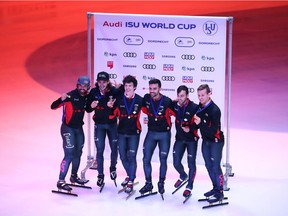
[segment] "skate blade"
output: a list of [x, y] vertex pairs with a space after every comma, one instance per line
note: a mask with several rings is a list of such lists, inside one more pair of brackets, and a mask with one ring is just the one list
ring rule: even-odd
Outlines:
[[92, 187], [90, 186], [88, 186], [80, 184], [70, 183], [72, 184], [66, 184], [73, 187], [76, 187], [88, 189], [92, 189]]
[[172, 196], [174, 194], [188, 182], [188, 180], [186, 180], [182, 182], [180, 186], [175, 189], [172, 193]]
[[202, 209], [210, 208], [220, 206], [227, 205], [230, 203], [228, 202], [215, 202], [213, 203], [209, 203], [209, 205], [205, 206], [202, 207]]
[[78, 194], [73, 193], [70, 191], [65, 192], [61, 190], [52, 190], [52, 193], [55, 193], [67, 195], [74, 196], [78, 197]]
[[155, 195], [159, 192], [150, 192], [148, 193], [139, 195], [141, 196], [135, 197], [135, 200], [139, 199], [150, 196]]
[[191, 193], [189, 196], [184, 199], [183, 204], [184, 204], [189, 200], [192, 195]]
[[126, 198], [127, 201], [134, 193], [135, 195], [136, 190], [133, 190], [131, 193], [130, 192]]
[[[126, 188], [126, 186], [124, 187], [118, 191], [118, 194], [124, 192]], [[140, 183], [139, 182], [139, 181], [136, 182], [132, 185], [135, 186]]]
[[104, 184], [100, 187], [100, 191], [99, 192], [101, 193], [105, 185], [105, 183], [102, 183]]
[[[208, 198], [201, 198], [203, 199], [198, 199], [198, 202], [207, 201], [208, 203]], [[229, 197], [224, 197], [223, 200], [227, 200], [228, 198]]]

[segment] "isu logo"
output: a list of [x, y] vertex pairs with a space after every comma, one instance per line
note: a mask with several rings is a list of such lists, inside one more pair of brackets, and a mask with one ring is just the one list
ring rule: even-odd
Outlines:
[[215, 68], [210, 66], [202, 66], [201, 69], [201, 71], [206, 72], [214, 72], [215, 70]]
[[173, 76], [163, 76], [160, 78], [164, 81], [175, 81], [175, 77]]
[[154, 64], [144, 64], [142, 65], [143, 69], [156, 69], [156, 65]]
[[124, 51], [123, 56], [129, 58], [133, 58], [137, 57], [137, 54], [134, 52], [125, 52]]
[[112, 79], [116, 79], [117, 78], [117, 74], [109, 74], [109, 78]]
[[195, 59], [195, 55], [192, 55], [184, 54], [180, 57], [184, 60], [194, 60]]

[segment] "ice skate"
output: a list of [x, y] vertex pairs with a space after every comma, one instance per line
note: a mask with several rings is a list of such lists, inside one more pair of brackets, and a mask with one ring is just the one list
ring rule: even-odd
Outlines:
[[111, 180], [113, 180], [116, 187], [117, 187], [117, 185], [116, 181], [117, 175], [116, 168], [110, 168], [110, 176]]
[[164, 194], [165, 193], [164, 184], [165, 184], [164, 181], [159, 181], [158, 184], [158, 191], [160, 194], [163, 201], [164, 199], [163, 193]]
[[96, 177], [98, 178], [97, 182], [97, 186], [100, 187], [100, 191], [101, 193], [103, 189], [105, 184], [104, 181], [104, 174], [100, 174]]
[[131, 181], [129, 181], [125, 189], [125, 193], [129, 194], [128, 195], [126, 198], [126, 200], [130, 198], [135, 192], [134, 188], [133, 190], [134, 183]]
[[175, 193], [187, 183], [188, 179], [189, 178], [186, 178], [183, 180], [179, 178], [174, 185], [175, 189], [176, 188], [172, 193], [173, 195]]
[[52, 190], [53, 193], [65, 194], [66, 195], [78, 196], [78, 195], [71, 192], [72, 190], [72, 188], [68, 186], [64, 180], [60, 180], [57, 182], [57, 186], [58, 190], [56, 191], [57, 190]]
[[[197, 201], [208, 201], [209, 205], [201, 207], [204, 208], [202, 209], [209, 208], [219, 206], [226, 205], [230, 203], [228, 202], [223, 202], [223, 200], [227, 200], [229, 198], [225, 197], [224, 196], [223, 191], [219, 191], [215, 190], [213, 195], [212, 195], [208, 197], [205, 198], [207, 199], [201, 199]], [[206, 194], [207, 196], [207, 193], [203, 194], [205, 195]]]
[[72, 174], [70, 178], [70, 181], [72, 183], [67, 185], [74, 187], [86, 188], [87, 189], [92, 189], [92, 187], [88, 186], [86, 186], [84, 185], [90, 181], [85, 179], [80, 179], [77, 174]]
[[136, 197], [135, 199], [138, 199], [143, 198], [148, 196], [157, 194], [157, 192], [152, 192], [153, 188], [153, 186], [151, 182], [146, 182], [145, 184], [139, 191], [141, 195], [141, 196]]
[[191, 196], [192, 196], [191, 191], [192, 190], [188, 188], [187, 187], [183, 193], [183, 195], [185, 199], [183, 202], [184, 205]]
[[204, 194], [205, 197], [207, 198], [214, 195], [217, 191], [214, 187], [213, 189], [205, 193]]
[[223, 202], [221, 201], [225, 198], [224, 197], [223, 191], [217, 191], [217, 192], [213, 194], [215, 195], [210, 196], [207, 201], [210, 203], [221, 202]]
[[127, 176], [121, 184], [122, 187], [126, 187], [126, 185], [127, 185], [129, 181], [129, 177]]

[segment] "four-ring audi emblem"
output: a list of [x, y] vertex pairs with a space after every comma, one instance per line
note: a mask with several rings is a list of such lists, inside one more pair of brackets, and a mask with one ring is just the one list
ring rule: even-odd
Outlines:
[[181, 58], [184, 60], [194, 60], [195, 59], [195, 55], [183, 54], [182, 53]]
[[164, 81], [175, 81], [175, 77], [173, 76], [163, 76], [160, 78]]
[[123, 56], [129, 58], [133, 58], [137, 57], [137, 54], [134, 52], [125, 52], [124, 51]]
[[143, 69], [156, 69], [156, 65], [154, 64], [143, 64], [142, 68], [143, 66]]
[[112, 79], [116, 79], [117, 78], [117, 74], [109, 74], [109, 78]]
[[201, 71], [206, 72], [214, 72], [215, 68], [210, 66], [202, 66], [201, 69]]

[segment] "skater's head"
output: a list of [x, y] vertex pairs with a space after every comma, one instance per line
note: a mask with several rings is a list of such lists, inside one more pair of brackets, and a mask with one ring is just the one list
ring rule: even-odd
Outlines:
[[109, 91], [111, 88], [111, 84], [109, 80], [109, 74], [107, 72], [103, 71], [102, 71], [97, 74], [97, 78], [96, 81], [95, 86], [98, 87], [101, 92]]
[[197, 93], [200, 104], [204, 105], [208, 103], [211, 99], [211, 97], [212, 93], [210, 88], [209, 85], [205, 84], [200, 85], [197, 89]]
[[90, 78], [86, 76], [80, 76], [77, 81], [77, 82], [76, 86], [79, 93], [79, 94], [83, 96], [87, 94], [90, 88]]
[[186, 102], [189, 96], [189, 92], [187, 86], [183, 85], [182, 85], [178, 87], [177, 90], [177, 97], [178, 105], [183, 106]]
[[150, 80], [149, 81], [149, 91], [150, 95], [153, 100], [157, 100], [161, 95], [160, 93], [161, 87], [161, 81], [158, 79], [152, 79]]
[[133, 96], [136, 89], [138, 83], [135, 77], [130, 75], [127, 75], [123, 80], [123, 82], [125, 94], [127, 97], [131, 97]]

